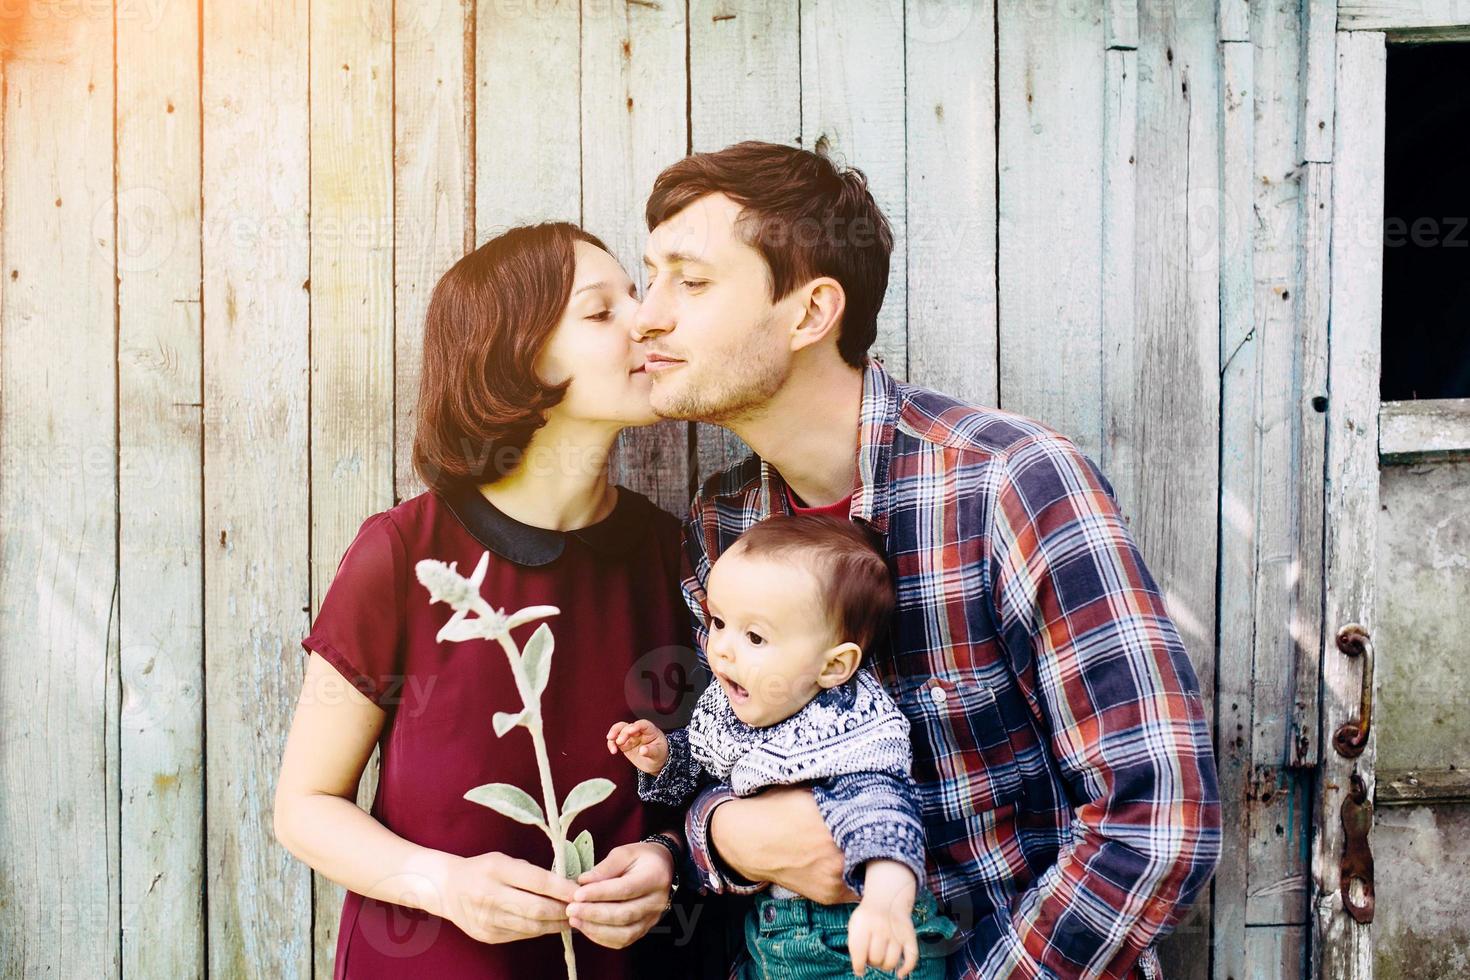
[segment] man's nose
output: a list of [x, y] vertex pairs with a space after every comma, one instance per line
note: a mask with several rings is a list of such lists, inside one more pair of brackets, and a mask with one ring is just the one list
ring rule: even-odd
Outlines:
[[671, 326], [669, 313], [660, 293], [651, 287], [646, 293], [635, 314], [630, 330], [630, 336], [634, 342], [641, 343], [654, 336], [668, 331]]

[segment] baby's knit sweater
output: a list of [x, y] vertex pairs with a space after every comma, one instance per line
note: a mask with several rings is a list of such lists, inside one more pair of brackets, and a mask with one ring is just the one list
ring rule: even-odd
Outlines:
[[[844, 880], [861, 895], [863, 863], [879, 857], [900, 861], [914, 871], [918, 886], [924, 886], [925, 842], [912, 776], [909, 722], [877, 679], [861, 668], [844, 684], [821, 691], [792, 716], [768, 727], [751, 727], [737, 718], [721, 683], [712, 681], [697, 701], [688, 727], [668, 733], [669, 757], [657, 776], [638, 773], [638, 793], [644, 801], [684, 807], [702, 787], [705, 777], [729, 783], [736, 796], [748, 796], [765, 787], [812, 782], [813, 796], [835, 841], [844, 854]], [[771, 895], [785, 899], [797, 894], [772, 883]]]

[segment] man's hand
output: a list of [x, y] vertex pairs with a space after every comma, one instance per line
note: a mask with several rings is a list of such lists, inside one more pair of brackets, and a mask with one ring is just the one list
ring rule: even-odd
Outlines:
[[864, 893], [860, 904], [850, 917], [848, 927], [848, 944], [854, 975], [862, 977], [868, 964], [906, 978], [918, 964], [918, 942], [912, 919], [916, 888], [915, 876], [907, 866], [897, 861], [878, 859], [866, 862], [864, 876]]
[[669, 744], [667, 738], [659, 728], [648, 720], [638, 720], [632, 723], [618, 722], [612, 726], [606, 736], [609, 753], [621, 751], [628, 760], [643, 772], [651, 776], [657, 776], [664, 766], [669, 756]]
[[673, 862], [668, 850], [659, 844], [638, 842], [615, 847], [601, 862], [577, 877], [578, 885], [565, 909], [571, 926], [598, 944], [615, 949], [624, 948], [640, 938], [657, 923], [668, 906], [673, 878]]
[[724, 863], [748, 881], [771, 881], [821, 904], [830, 905], [856, 901], [859, 897], [847, 886], [842, 877], [844, 858], [830, 834], [809, 788], [781, 786], [768, 789], [750, 797], [732, 800], [716, 807], [710, 821], [710, 844]]

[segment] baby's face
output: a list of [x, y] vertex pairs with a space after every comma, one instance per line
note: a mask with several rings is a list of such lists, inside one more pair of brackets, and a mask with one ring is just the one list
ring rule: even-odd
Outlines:
[[706, 586], [709, 614], [708, 663], [742, 723], [757, 727], [770, 726], [796, 713], [824, 687], [818, 681], [835, 641], [816, 578], [802, 564], [747, 556], [738, 548], [721, 556], [712, 569]]

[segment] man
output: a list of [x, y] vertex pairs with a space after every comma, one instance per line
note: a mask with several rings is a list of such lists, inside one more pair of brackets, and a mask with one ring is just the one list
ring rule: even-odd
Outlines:
[[[686, 523], [686, 592], [700, 652], [707, 638], [703, 583], [712, 563], [745, 529], [769, 514], [811, 509], [866, 523], [883, 541], [897, 578], [899, 602], [890, 637], [867, 664], [894, 694], [911, 724], [916, 778], [927, 837], [930, 887], [965, 930], [948, 963], [951, 977], [1158, 977], [1155, 941], [1178, 923], [1218, 861], [1220, 813], [1215, 765], [1198, 681], [1162, 599], [1100, 471], [1070, 440], [1035, 421], [900, 383], [868, 356], [887, 280], [892, 233], [857, 171], [840, 171], [817, 153], [770, 144], [744, 143], [682, 160], [660, 174], [648, 203], [647, 288], [633, 334], [645, 346], [655, 411], [664, 417], [718, 423], [742, 437], [755, 454], [703, 484]], [[841, 859], [807, 788], [773, 789], [743, 800], [714, 785], [690, 807], [687, 830], [701, 892], [746, 894], [774, 881], [824, 904], [855, 900], [841, 880]]]

